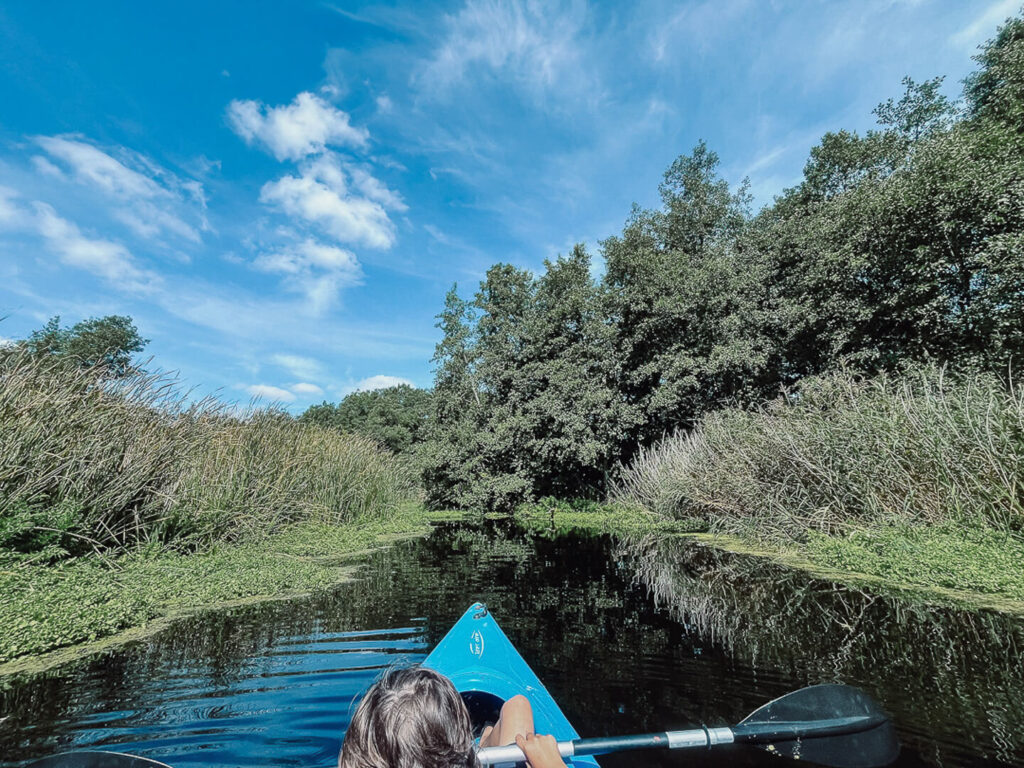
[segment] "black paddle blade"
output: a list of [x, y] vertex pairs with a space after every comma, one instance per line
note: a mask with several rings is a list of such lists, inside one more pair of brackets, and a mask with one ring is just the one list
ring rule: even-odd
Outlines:
[[891, 720], [876, 702], [864, 692], [849, 686], [828, 684], [808, 687], [785, 695], [759, 708], [733, 729], [735, 741], [755, 744], [776, 754], [836, 768], [878, 768], [892, 763], [898, 755], [900, 747]]
[[31, 763], [25, 768], [171, 768], [165, 764], [151, 759], [121, 753], [98, 751], [78, 751], [54, 755]]

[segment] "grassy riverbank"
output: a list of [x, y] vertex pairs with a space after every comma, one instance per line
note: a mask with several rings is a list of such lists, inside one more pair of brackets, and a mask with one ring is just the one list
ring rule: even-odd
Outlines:
[[418, 494], [415, 474], [409, 464], [370, 439], [301, 423], [274, 409], [240, 409], [213, 399], [195, 401], [170, 375], [136, 373], [112, 379], [105, 370], [76, 367], [61, 359], [40, 358], [21, 348], [0, 350], [0, 550], [49, 561], [91, 553], [114, 553], [156, 543], [184, 550], [198, 550], [215, 543], [263, 536], [295, 522], [343, 523], [357, 517], [387, 514]]
[[428, 533], [430, 521], [440, 516], [426, 512], [418, 505], [407, 504], [388, 517], [360, 518], [337, 524], [305, 522], [290, 526], [273, 535], [235, 545], [220, 544], [200, 553], [184, 554], [153, 546], [114, 557], [85, 556], [52, 564], [33, 564], [0, 570], [0, 676], [68, 656], [39, 656], [61, 648], [92, 644], [128, 630], [161, 625], [168, 618], [240, 600], [292, 596], [331, 587], [349, 576], [353, 556], [395, 539]]
[[868, 575], [881, 581], [1024, 601], [1024, 577], [1018, 565], [1024, 561], [1024, 393], [995, 377], [928, 370], [908, 377], [862, 380], [839, 373], [804, 384], [798, 396], [784, 397], [756, 411], [725, 410], [709, 416], [691, 432], [668, 438], [642, 453], [627, 470], [613, 500], [670, 519], [698, 520], [706, 530], [738, 539], [759, 550], [805, 561], [834, 572]]
[[670, 437], [642, 452], [627, 470], [613, 499], [671, 518], [700, 518], [713, 530], [773, 541], [803, 541], [809, 533], [842, 534], [886, 526], [943, 526], [967, 532], [982, 528], [1017, 537], [1024, 529], [1024, 391], [989, 375], [949, 374], [941, 370], [928, 370], [907, 376], [864, 379], [841, 373], [806, 382], [795, 395], [780, 398], [756, 410], [727, 409], [710, 415], [689, 432]]
[[59, 357], [37, 355], [24, 345], [0, 348], [0, 600], [0, 672], [11, 669], [10, 662], [109, 637], [190, 611], [229, 601], [300, 593], [329, 586], [346, 575], [338, 560], [387, 537], [423, 533], [429, 516], [421, 509], [414, 471], [407, 461], [367, 438], [296, 422], [288, 414], [270, 409], [239, 409], [211, 399], [195, 401], [170, 376], [129, 370], [124, 376], [101, 367], [85, 368]]
[[659, 539], [677, 536], [694, 537], [720, 550], [772, 560], [786, 567], [807, 571], [816, 576], [865, 587], [882, 593], [969, 608], [982, 608], [1024, 614], [1024, 573], [1018, 565], [1024, 561], [1024, 541], [988, 528], [970, 530], [953, 527], [876, 526], [843, 535], [809, 532], [804, 540], [781, 541], [720, 532], [708, 532], [707, 520], [692, 518], [676, 520], [636, 508], [582, 501], [546, 500], [519, 508], [513, 516], [517, 523], [541, 535], [562, 535], [567, 533], [608, 534], [627, 540]]
[[927, 527], [887, 526], [856, 531], [844, 536], [812, 534], [805, 543], [794, 548], [816, 566], [827, 569], [870, 576], [892, 585], [908, 585], [961, 593], [965, 601], [996, 605], [999, 600], [1013, 601], [1024, 607], [1024, 541], [989, 528], [969, 529], [947, 526]]
[[728, 534], [697, 533], [687, 534], [716, 549], [731, 553], [767, 559], [787, 568], [805, 571], [815, 577], [865, 589], [869, 592], [913, 601], [947, 605], [969, 610], [991, 610], [1024, 616], [1024, 578], [1016, 565], [1024, 555], [1024, 544], [987, 532], [980, 532], [966, 539], [960, 531], [943, 530], [879, 528], [844, 537], [828, 535], [812, 535], [807, 542], [782, 545]]

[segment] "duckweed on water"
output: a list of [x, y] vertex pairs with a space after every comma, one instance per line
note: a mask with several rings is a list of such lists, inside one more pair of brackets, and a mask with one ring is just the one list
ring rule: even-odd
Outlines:
[[[975, 529], [958, 526], [873, 526], [842, 535], [808, 532], [804, 541], [784, 544], [721, 534], [699, 537], [717, 549], [760, 556], [796, 569], [828, 573], [834, 578], [851, 583], [863, 583], [866, 576], [876, 590], [901, 594], [913, 594], [919, 599], [1019, 611], [1024, 599], [1024, 573], [1018, 565], [1024, 561], [1024, 540], [980, 524]], [[517, 523], [542, 535], [563, 535], [568, 533], [609, 534], [626, 539], [643, 540], [652, 535], [658, 540], [707, 532], [707, 522], [696, 518], [666, 519], [634, 507], [578, 500], [570, 502], [546, 498], [537, 503], [520, 507], [514, 516]]]
[[843, 537], [811, 533], [805, 546], [807, 556], [814, 564], [830, 569], [863, 573], [896, 583], [930, 586], [1024, 600], [1024, 542], [1012, 535], [984, 527], [973, 528], [945, 526], [938, 527], [887, 526], [855, 531]]
[[514, 516], [517, 522], [527, 528], [540, 532], [548, 531], [556, 534], [577, 533], [632, 535], [663, 533], [701, 532], [707, 530], [707, 524], [702, 520], [694, 518], [670, 519], [650, 513], [638, 507], [616, 504], [606, 504], [585, 500], [566, 501], [553, 498], [545, 498], [534, 504], [523, 505], [517, 509]]
[[22, 657], [104, 638], [163, 617], [204, 609], [224, 602], [248, 598], [281, 596], [327, 589], [347, 576], [346, 558], [393, 538], [427, 533], [432, 516], [412, 504], [384, 519], [362, 519], [338, 525], [307, 523], [294, 525], [271, 537], [235, 545], [221, 544], [203, 553], [184, 555], [153, 547], [110, 559], [88, 556], [49, 565], [7, 561], [0, 568], [0, 664]]

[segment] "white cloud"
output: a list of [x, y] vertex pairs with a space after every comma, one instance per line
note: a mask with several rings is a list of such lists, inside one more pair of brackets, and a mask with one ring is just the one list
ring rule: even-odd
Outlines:
[[363, 148], [367, 143], [369, 135], [365, 129], [351, 126], [348, 114], [334, 107], [315, 94], [304, 92], [297, 95], [290, 105], [270, 107], [256, 100], [233, 100], [228, 107], [228, 119], [234, 131], [248, 143], [256, 142], [264, 146], [279, 160], [299, 160], [311, 154], [322, 152], [329, 145]]
[[275, 354], [270, 357], [272, 362], [286, 369], [293, 375], [299, 378], [306, 379], [314, 379], [322, 377], [323, 373], [323, 367], [318, 361], [311, 358], [297, 355], [287, 354]]
[[485, 69], [524, 90], [540, 104], [549, 104], [545, 97], [552, 91], [569, 92], [592, 97], [594, 83], [581, 51], [580, 38], [586, 22], [586, 5], [578, 2], [555, 4], [514, 0], [470, 0], [457, 14], [447, 17], [447, 35], [431, 59], [416, 76], [419, 83], [427, 91], [444, 92]]
[[[182, 180], [142, 155], [121, 149], [121, 154], [130, 159], [137, 168], [131, 168], [111, 155], [84, 141], [64, 136], [39, 136], [34, 139], [51, 157], [67, 165], [72, 178], [79, 183], [96, 188], [121, 201], [126, 207], [115, 209], [111, 214], [142, 238], [154, 238], [166, 231], [196, 243], [201, 239], [198, 230], [181, 217], [180, 210], [187, 196], [199, 207], [199, 217], [203, 230], [208, 228], [204, 213], [206, 205], [205, 194], [201, 184], [194, 180]], [[64, 171], [45, 157], [35, 156], [32, 161], [38, 171], [62, 180], [66, 179]]]
[[452, 239], [437, 227], [431, 224], [426, 224], [422, 226], [426, 232], [435, 240], [442, 245], [452, 245]]
[[402, 212], [406, 211], [407, 207], [399, 194], [392, 191], [378, 179], [373, 176], [364, 167], [348, 164], [346, 168], [354, 187], [360, 191], [365, 197], [381, 204], [387, 209]]
[[395, 240], [394, 227], [384, 206], [405, 208], [398, 197], [378, 181], [359, 169], [346, 169], [355, 176], [357, 189], [366, 197], [353, 194], [349, 188], [346, 170], [336, 156], [329, 154], [301, 166], [299, 176], [287, 175], [275, 181], [266, 183], [261, 190], [260, 201], [275, 206], [286, 214], [318, 228], [341, 242], [365, 245], [369, 247], [383, 249], [391, 247]]
[[36, 155], [32, 157], [32, 164], [39, 173], [59, 179], [64, 180], [65, 176], [64, 172], [57, 166], [50, 161], [45, 157], [41, 155]]
[[36, 201], [33, 205], [36, 215], [35, 224], [37, 231], [65, 264], [83, 269], [129, 289], [141, 289], [150, 287], [156, 277], [138, 268], [131, 253], [122, 244], [108, 240], [88, 238], [82, 234], [76, 225], [58, 216], [52, 206]]
[[749, 176], [773, 165], [791, 148], [786, 145], [779, 145], [765, 152], [753, 160], [747, 167], [743, 174], [745, 176]]
[[197, 230], [176, 216], [146, 201], [135, 202], [132, 207], [115, 211], [113, 215], [139, 236], [145, 238], [153, 238], [159, 235], [161, 231], [167, 231], [194, 242], [199, 242], [201, 238]]
[[292, 402], [297, 398], [294, 394], [288, 390], [270, 385], [260, 384], [245, 386], [244, 389], [253, 397], [259, 399], [268, 400], [274, 402]]
[[297, 395], [302, 396], [319, 396], [323, 394], [323, 389], [317, 385], [305, 382], [300, 382], [291, 386], [291, 391]]
[[[319, 352], [377, 359], [402, 360], [412, 357], [428, 359], [436, 341], [420, 329], [410, 332], [363, 318], [361, 322], [312, 322], [303, 306], [294, 301], [240, 290], [233, 286], [193, 280], [177, 282], [173, 289], [157, 290], [152, 297], [154, 303], [171, 315], [240, 343], [244, 342], [262, 348], [271, 343], [281, 348], [290, 348], [300, 341]], [[315, 378], [292, 373], [294, 379]]]
[[735, 30], [737, 19], [748, 13], [751, 0], [708, 0], [704, 2], [694, 2], [678, 5], [679, 10], [672, 16], [654, 25], [649, 43], [651, 56], [655, 62], [669, 64], [678, 54], [687, 54], [695, 49], [704, 52], [716, 47], [723, 35]]
[[321, 315], [336, 304], [338, 295], [342, 289], [349, 284], [345, 278], [335, 273], [330, 273], [323, 275], [316, 275], [296, 281], [294, 287], [305, 294], [309, 302], [308, 309], [315, 315]]
[[950, 37], [950, 43], [959, 48], [972, 49], [994, 34], [997, 28], [1008, 18], [1016, 14], [1020, 7], [1022, 0], [998, 0], [992, 3], [968, 25]]
[[344, 249], [322, 244], [309, 238], [300, 243], [259, 255], [253, 262], [254, 268], [267, 272], [285, 275], [284, 286], [306, 294], [313, 312], [319, 314], [334, 304], [341, 289], [360, 283], [362, 276], [361, 266], [354, 254]]
[[286, 274], [298, 274], [316, 268], [343, 273], [347, 277], [355, 282], [360, 276], [360, 266], [354, 254], [344, 249], [319, 243], [310, 238], [294, 247], [283, 249], [276, 252], [259, 256], [254, 263], [261, 270]]
[[361, 380], [353, 386], [346, 389], [346, 393], [357, 391], [371, 391], [393, 387], [401, 385], [416, 386], [409, 380], [398, 377], [386, 375], [376, 375]]
[[78, 181], [98, 187], [103, 190], [119, 196], [133, 198], [154, 198], [171, 194], [149, 177], [129, 168], [119, 161], [88, 143], [59, 136], [51, 137], [36, 137], [36, 142], [51, 156], [63, 161], [70, 166], [75, 177]]
[[20, 195], [16, 190], [0, 185], [0, 224], [5, 224], [9, 226], [16, 225], [23, 219], [23, 212], [12, 200]]

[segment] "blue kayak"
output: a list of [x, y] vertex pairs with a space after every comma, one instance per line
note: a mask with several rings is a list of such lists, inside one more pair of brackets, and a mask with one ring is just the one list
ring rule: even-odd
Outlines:
[[[422, 663], [447, 676], [463, 696], [475, 725], [481, 728], [484, 722], [495, 722], [503, 702], [519, 693], [528, 698], [532, 707], [536, 733], [552, 734], [559, 741], [570, 741], [580, 737], [544, 686], [513, 645], [483, 604], [477, 603], [470, 607]], [[566, 760], [569, 766], [594, 766], [598, 763], [590, 756], [582, 756]]]

